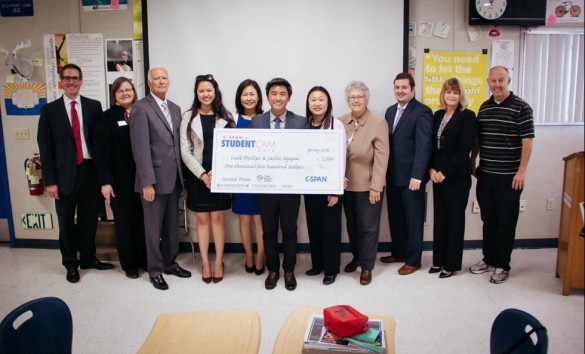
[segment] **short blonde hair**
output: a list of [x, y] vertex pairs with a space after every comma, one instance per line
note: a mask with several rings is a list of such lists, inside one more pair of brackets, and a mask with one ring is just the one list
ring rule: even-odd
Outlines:
[[446, 108], [446, 104], [444, 99], [444, 95], [447, 90], [451, 90], [454, 91], [459, 92], [460, 98], [459, 103], [461, 107], [461, 110], [465, 109], [468, 105], [468, 101], [464, 87], [462, 83], [456, 78], [450, 78], [445, 81], [440, 92], [439, 103], [440, 108], [444, 109]]

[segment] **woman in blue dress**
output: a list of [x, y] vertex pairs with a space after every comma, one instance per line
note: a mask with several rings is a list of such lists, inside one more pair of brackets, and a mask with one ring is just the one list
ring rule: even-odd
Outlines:
[[[239, 215], [239, 223], [240, 233], [246, 256], [245, 270], [249, 273], [253, 272], [257, 275], [261, 275], [265, 271], [264, 258], [263, 232], [259, 207], [256, 194], [238, 193], [232, 193], [232, 212]], [[256, 81], [249, 79], [245, 79], [238, 87], [236, 93], [235, 102], [237, 113], [237, 124], [236, 128], [248, 128], [248, 127], [253, 116], [263, 113], [262, 106], [262, 93], [260, 87]], [[252, 222], [253, 220], [256, 238], [257, 248], [257, 253], [254, 259], [252, 240]]]

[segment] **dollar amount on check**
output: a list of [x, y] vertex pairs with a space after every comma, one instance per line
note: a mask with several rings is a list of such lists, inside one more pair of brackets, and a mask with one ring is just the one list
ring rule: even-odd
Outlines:
[[235, 193], [335, 194], [342, 194], [345, 160], [345, 142], [340, 131], [335, 130], [259, 129], [214, 129], [212, 175], [212, 192]]

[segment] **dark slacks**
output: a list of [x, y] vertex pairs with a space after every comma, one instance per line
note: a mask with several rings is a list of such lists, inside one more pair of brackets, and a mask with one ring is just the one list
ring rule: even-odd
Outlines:
[[434, 216], [433, 265], [442, 267], [447, 271], [461, 271], [465, 229], [465, 213], [468, 201], [471, 185], [471, 176], [464, 178], [459, 178], [447, 179], [442, 183], [433, 183]]
[[280, 268], [280, 261], [278, 251], [278, 230], [280, 225], [282, 232], [283, 256], [282, 269], [286, 272], [293, 272], [296, 264], [297, 232], [297, 222], [300, 204], [300, 195], [290, 194], [259, 194], [258, 199], [262, 221], [263, 233], [263, 238], [265, 250], [266, 264], [267, 269], [272, 272], [278, 272]]
[[388, 217], [392, 242], [391, 249], [393, 257], [406, 259], [406, 264], [412, 266], [417, 266], [421, 265], [421, 258], [423, 245], [424, 229], [425, 201], [425, 184], [421, 184], [420, 189], [416, 191], [409, 190], [408, 186], [396, 186], [388, 183], [387, 187], [388, 209]]
[[332, 207], [327, 207], [328, 199], [328, 195], [305, 195], [304, 197], [307, 225], [309, 236], [312, 265], [313, 269], [323, 269], [325, 275], [335, 275], [339, 273], [340, 263], [341, 222], [342, 198]]
[[[87, 160], [77, 167], [76, 177], [73, 190], [70, 194], [64, 195], [59, 190], [59, 199], [55, 200], [55, 204], [59, 228], [59, 245], [62, 257], [62, 263], [66, 268], [70, 265], [78, 266], [80, 265], [89, 267], [93, 265], [95, 261], [95, 239], [97, 227], [97, 220], [98, 208], [100, 197], [100, 189], [95, 166], [91, 160]], [[75, 214], [77, 210], [77, 226], [75, 223]], [[78, 260], [77, 254], [78, 250], [80, 255]]]
[[144, 221], [148, 271], [150, 277], [155, 277], [162, 274], [164, 270], [170, 270], [178, 267], [175, 261], [179, 248], [178, 233], [179, 225], [178, 221], [179, 217], [179, 212], [178, 208], [179, 204], [178, 187], [176, 186], [171, 194], [156, 194], [155, 199], [151, 202], [146, 202], [142, 196], [140, 196], [144, 213]]
[[132, 191], [132, 188], [129, 186], [124, 188], [114, 188], [116, 197], [110, 199], [110, 203], [114, 216], [118, 253], [121, 266], [123, 270], [135, 269], [141, 267], [147, 269], [146, 260], [144, 221], [141, 200], [141, 196], [137, 193]]
[[363, 270], [374, 270], [378, 247], [380, 222], [383, 198], [383, 191], [380, 195], [380, 201], [372, 205], [369, 200], [369, 191], [365, 192], [350, 192], [346, 191], [344, 195], [343, 203], [346, 219], [348, 236], [350, 243], [350, 247], [354, 260], [358, 261]]
[[476, 194], [478, 202], [480, 206], [481, 218], [483, 222], [483, 261], [492, 266], [506, 270], [510, 270], [510, 263], [515, 237], [516, 228], [519, 215], [519, 206], [522, 189], [518, 190], [513, 190], [512, 185], [513, 175], [500, 175], [488, 173], [478, 170], [477, 175], [477, 181]]

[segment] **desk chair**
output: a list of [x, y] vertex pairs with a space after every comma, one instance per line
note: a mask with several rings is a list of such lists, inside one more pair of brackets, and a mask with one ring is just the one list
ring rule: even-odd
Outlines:
[[[288, 318], [280, 330], [273, 348], [273, 354], [278, 354], [301, 353], [303, 348], [304, 336], [308, 323], [309, 317], [314, 314], [323, 314], [323, 309], [316, 307], [301, 307], [294, 310]], [[371, 315], [365, 314], [372, 319], [381, 319], [383, 323], [386, 346], [386, 354], [395, 354], [395, 344], [394, 340], [395, 334], [395, 321], [389, 316]]]
[[53, 297], [46, 297], [30, 301], [18, 307], [8, 314], [0, 324], [0, 353], [18, 354], [23, 353], [41, 353], [70, 354], [72, 350], [72, 318], [68, 306], [60, 299]]
[[519, 354], [523, 353], [530, 354], [546, 354], [548, 351], [548, 337], [546, 328], [533, 316], [523, 311], [511, 308], [502, 311], [496, 318], [492, 326], [490, 340], [490, 350], [491, 354]]
[[233, 310], [224, 310], [197, 312], [172, 313], [159, 315], [150, 333], [140, 349], [138, 354], [167, 353], [179, 354], [184, 353], [194, 354], [199, 353], [203, 354], [216, 353], [245, 354], [258, 354], [260, 342], [260, 319], [257, 312], [244, 309], [235, 309]]

